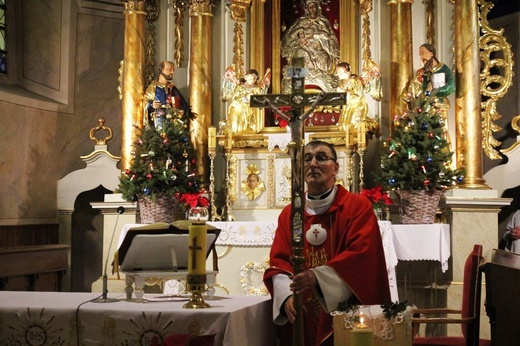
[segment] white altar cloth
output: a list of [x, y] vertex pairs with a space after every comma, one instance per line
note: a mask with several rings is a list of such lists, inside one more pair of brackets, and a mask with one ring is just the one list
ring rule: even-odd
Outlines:
[[[76, 345], [76, 310], [78, 309], [80, 337], [80, 345], [149, 345], [153, 337], [163, 338], [175, 334], [180, 334], [215, 335], [215, 345], [233, 346], [242, 345], [245, 339], [248, 345], [262, 346], [275, 344], [275, 329], [273, 324], [270, 298], [265, 296], [247, 296], [217, 297], [213, 300], [206, 300], [212, 307], [207, 309], [186, 309], [182, 307], [187, 301], [168, 301], [139, 303], [124, 300], [122, 296], [117, 296], [122, 300], [112, 303], [93, 303], [88, 301], [99, 296], [93, 293], [21, 292], [0, 291], [0, 345], [22, 344], [33, 345]], [[145, 295], [145, 298], [157, 297], [157, 295]]]
[[451, 255], [450, 228], [449, 224], [396, 224], [398, 225], [390, 225], [393, 233], [393, 241], [396, 255], [398, 260], [408, 261], [427, 260], [440, 261], [443, 273], [449, 269], [448, 260]]

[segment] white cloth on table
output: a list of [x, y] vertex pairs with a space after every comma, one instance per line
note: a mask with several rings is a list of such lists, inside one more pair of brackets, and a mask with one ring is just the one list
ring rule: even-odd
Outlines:
[[393, 239], [395, 251], [398, 260], [410, 261], [427, 260], [439, 261], [443, 272], [447, 272], [449, 265], [448, 260], [451, 255], [450, 242], [450, 228], [448, 224], [406, 224], [401, 225], [392, 225]]

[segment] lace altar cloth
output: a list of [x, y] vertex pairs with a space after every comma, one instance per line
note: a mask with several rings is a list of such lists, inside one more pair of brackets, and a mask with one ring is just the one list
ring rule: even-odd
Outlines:
[[[373, 330], [373, 346], [383, 345], [388, 346], [412, 346], [412, 323], [413, 311], [412, 307], [408, 306], [405, 311], [399, 313], [388, 320], [383, 313], [383, 309], [376, 304], [371, 306], [360, 306], [359, 312], [362, 312], [366, 317], [366, 325]], [[350, 346], [350, 335], [351, 331], [357, 322], [359, 317], [358, 313], [352, 312], [334, 311], [330, 313], [334, 319], [334, 345], [343, 346]]]
[[270, 247], [272, 243], [277, 225], [277, 221], [271, 222], [242, 222], [238, 221], [228, 222], [212, 222], [207, 223], [221, 230], [220, 234], [215, 244], [223, 246], [241, 246]]
[[[277, 146], [281, 149], [280, 150], [284, 151], [288, 148], [287, 147], [291, 140], [291, 133], [289, 132], [287, 133], [283, 133], [269, 134], [265, 135], [268, 137], [268, 150], [271, 151]], [[310, 133], [306, 133], [304, 134], [305, 138], [305, 143], [308, 143]]]

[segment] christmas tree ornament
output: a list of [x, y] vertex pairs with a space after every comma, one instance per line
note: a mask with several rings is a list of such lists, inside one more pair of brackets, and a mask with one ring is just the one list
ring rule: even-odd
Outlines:
[[432, 157], [428, 157], [426, 161], [429, 165], [430, 164], [433, 162], [433, 158]]
[[430, 96], [431, 95], [431, 91], [427, 90], [426, 89], [425, 94], [426, 96]]
[[440, 173], [439, 171], [439, 178], [443, 179], [445, 175], [445, 173], [441, 171]]
[[152, 173], [148, 173], [150, 174], [147, 174], [146, 178], [147, 176], [147, 179], [151, 180], [153, 178], [153, 174]]

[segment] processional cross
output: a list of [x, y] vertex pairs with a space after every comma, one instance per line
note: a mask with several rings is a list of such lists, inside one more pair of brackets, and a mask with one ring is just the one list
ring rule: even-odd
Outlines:
[[[289, 148], [292, 166], [291, 173], [291, 205], [292, 253], [293, 274], [295, 275], [303, 271], [304, 260], [303, 249], [303, 235], [305, 203], [304, 192], [304, 172], [303, 168], [304, 160], [304, 122], [313, 112], [318, 105], [346, 105], [346, 93], [334, 93], [304, 94], [304, 81], [307, 70], [304, 66], [304, 58], [292, 58], [292, 67], [288, 69], [288, 73], [291, 77], [292, 94], [251, 95], [250, 107], [263, 108], [269, 108], [289, 123], [291, 134], [291, 140]], [[293, 345], [303, 345], [303, 302], [301, 294], [294, 294], [294, 303], [297, 314], [293, 329]], [[280, 107], [292, 107], [286, 114]]]

